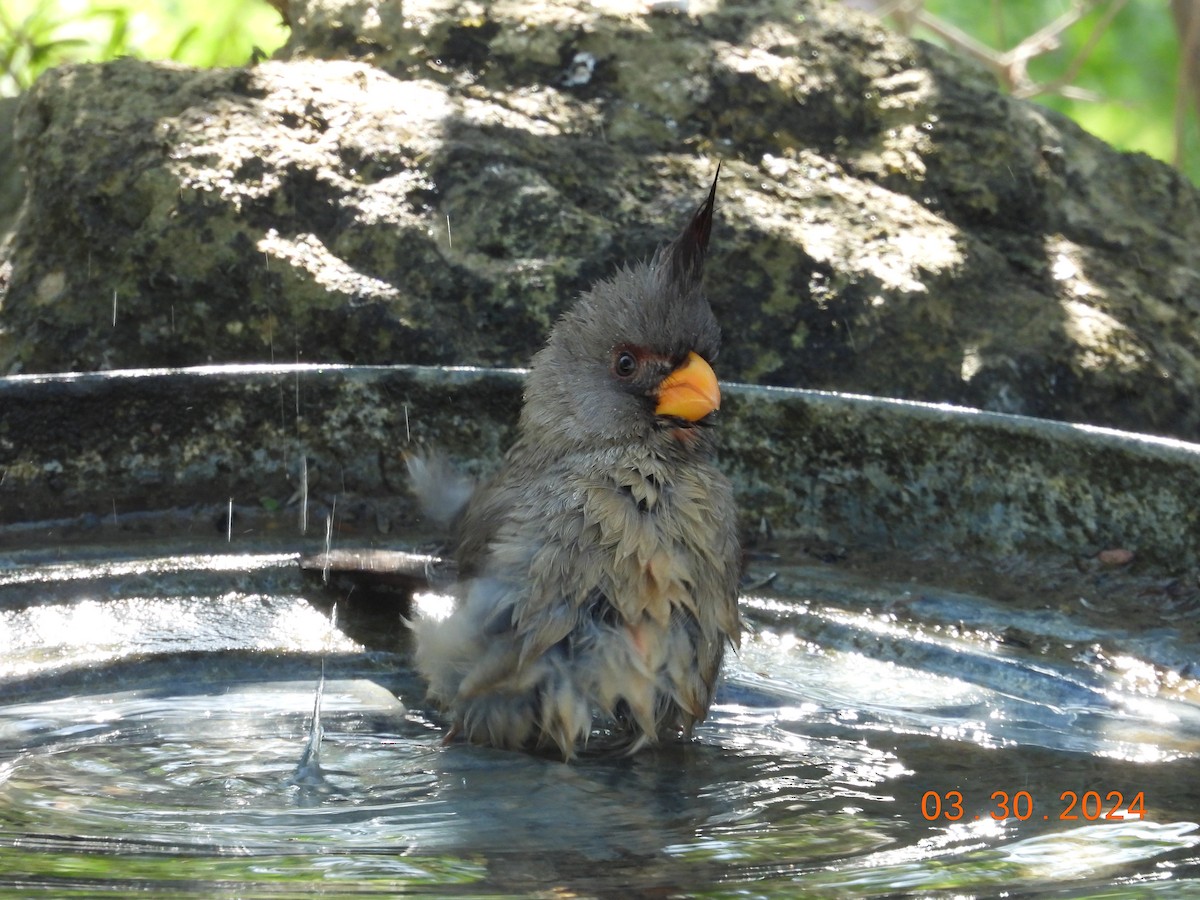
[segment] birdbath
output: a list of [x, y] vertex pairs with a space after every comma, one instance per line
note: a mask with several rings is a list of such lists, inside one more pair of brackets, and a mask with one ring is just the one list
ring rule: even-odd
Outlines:
[[1097, 890], [1169, 873], [1178, 884], [1198, 886], [1200, 724], [1196, 650], [1199, 447], [1177, 441], [930, 404], [742, 385], [722, 385], [720, 464], [735, 484], [747, 561], [740, 602], [749, 627], [740, 652], [728, 657], [711, 713], [692, 739], [628, 757], [555, 759], [443, 742], [445, 723], [425, 701], [404, 621], [439, 601], [419, 572], [349, 572], [299, 565], [328, 551], [437, 553], [441, 535], [424, 521], [405, 487], [404, 452], [436, 445], [474, 474], [490, 472], [511, 439], [521, 399], [521, 371], [454, 368], [267, 365], [0, 378], [0, 852], [0, 885], [222, 892], [235, 882], [240, 896], [278, 891], [281, 878], [298, 889], [518, 893], [554, 886], [584, 894], [621, 891], [697, 893], [719, 883], [754, 892], [886, 893], [893, 890], [990, 892], [1050, 884]]

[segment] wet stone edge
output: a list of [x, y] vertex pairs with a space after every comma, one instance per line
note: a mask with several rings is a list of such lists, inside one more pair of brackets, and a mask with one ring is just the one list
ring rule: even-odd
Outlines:
[[[233, 506], [260, 528], [286, 534], [303, 502], [316, 517], [336, 503], [343, 521], [365, 539], [385, 543], [394, 531], [422, 525], [405, 485], [404, 453], [437, 446], [473, 474], [486, 475], [512, 439], [522, 395], [521, 371], [464, 368], [263, 365], [0, 378], [0, 529], [9, 534], [33, 523], [86, 523], [171, 512], [155, 528]], [[1090, 556], [1111, 547], [1130, 548], [1144, 565], [1171, 572], [1195, 567], [1200, 549], [1196, 489], [1200, 447], [1180, 441], [937, 405], [808, 391], [727, 384], [719, 422], [722, 466], [733, 479], [746, 531], [902, 549], [935, 544], [979, 557], [1046, 553]]]

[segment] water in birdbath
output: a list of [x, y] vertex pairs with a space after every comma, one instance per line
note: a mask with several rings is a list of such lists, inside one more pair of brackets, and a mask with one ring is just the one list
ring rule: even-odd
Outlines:
[[[823, 896], [1060, 891], [1181, 896], [1200, 887], [1200, 699], [1194, 667], [1196, 603], [1169, 583], [1140, 584], [1101, 572], [1029, 573], [1016, 560], [1007, 572], [955, 562], [930, 584], [916, 562], [814, 551], [797, 542], [751, 557], [743, 601], [748, 633], [726, 667], [713, 711], [691, 740], [624, 758], [551, 759], [443, 742], [444, 727], [411, 669], [401, 587], [373, 591], [303, 574], [291, 549], [227, 534], [204, 541], [6, 550], [0, 560], [0, 897], [192, 892], [211, 897], [328, 895], [655, 895]], [[313, 732], [314, 699], [323, 670], [319, 748]]]

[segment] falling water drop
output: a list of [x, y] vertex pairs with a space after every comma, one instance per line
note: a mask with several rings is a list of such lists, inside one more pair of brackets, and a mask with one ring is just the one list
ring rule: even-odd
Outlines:
[[325, 554], [324, 563], [322, 569], [322, 577], [323, 583], [327, 585], [329, 582], [329, 575], [331, 564], [331, 549], [334, 517], [336, 513], [336, 497], [335, 495], [331, 510], [327, 517], [325, 544]]
[[300, 526], [302, 535], [307, 534], [308, 514], [308, 473], [307, 456], [302, 454], [301, 483], [300, 487], [301, 497]]

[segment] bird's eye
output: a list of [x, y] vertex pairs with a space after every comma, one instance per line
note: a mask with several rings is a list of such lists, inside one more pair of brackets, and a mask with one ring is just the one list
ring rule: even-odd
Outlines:
[[622, 378], [627, 378], [633, 375], [637, 368], [637, 360], [634, 354], [629, 351], [622, 351], [616, 355], [614, 362], [613, 369], [616, 375]]

